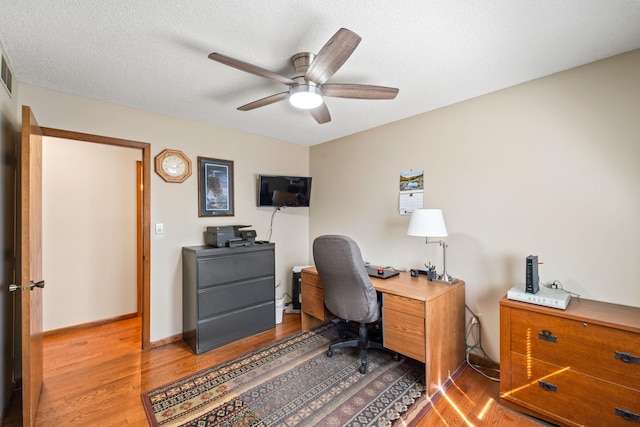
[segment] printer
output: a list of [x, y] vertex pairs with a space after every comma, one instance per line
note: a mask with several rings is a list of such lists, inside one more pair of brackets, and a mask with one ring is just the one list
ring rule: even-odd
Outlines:
[[251, 225], [234, 225], [230, 226], [211, 226], [206, 228], [205, 237], [205, 244], [218, 248], [223, 247], [233, 247], [250, 246], [254, 244], [256, 236], [257, 235], [255, 230], [241, 230], [247, 227], [251, 227]]

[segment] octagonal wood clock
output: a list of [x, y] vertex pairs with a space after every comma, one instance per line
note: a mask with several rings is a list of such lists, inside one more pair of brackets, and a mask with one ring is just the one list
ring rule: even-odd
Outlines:
[[176, 183], [180, 183], [186, 180], [192, 173], [191, 161], [184, 153], [178, 150], [166, 149], [158, 154], [155, 158], [155, 170], [158, 175], [167, 182]]

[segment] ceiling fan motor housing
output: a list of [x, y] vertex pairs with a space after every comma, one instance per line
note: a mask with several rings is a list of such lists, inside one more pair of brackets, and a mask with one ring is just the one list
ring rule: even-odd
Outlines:
[[316, 55], [311, 52], [301, 52], [296, 54], [291, 57], [295, 70], [293, 79], [300, 77], [304, 78], [305, 75], [311, 63], [314, 59]]

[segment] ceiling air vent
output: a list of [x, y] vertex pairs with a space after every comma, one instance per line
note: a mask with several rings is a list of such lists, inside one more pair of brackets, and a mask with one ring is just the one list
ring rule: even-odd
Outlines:
[[12, 83], [13, 77], [12, 73], [4, 56], [2, 56], [1, 71], [0, 75], [2, 82], [7, 90], [10, 96], [12, 95]]

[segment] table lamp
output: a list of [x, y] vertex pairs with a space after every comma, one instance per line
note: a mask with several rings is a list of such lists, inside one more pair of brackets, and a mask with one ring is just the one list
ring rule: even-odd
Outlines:
[[458, 282], [458, 279], [452, 277], [447, 273], [446, 254], [446, 249], [448, 245], [443, 240], [435, 241], [429, 241], [429, 237], [444, 237], [448, 235], [442, 212], [440, 209], [416, 209], [412, 213], [406, 235], [426, 237], [425, 244], [436, 243], [443, 247], [443, 273], [432, 280], [439, 283], [452, 284]]

